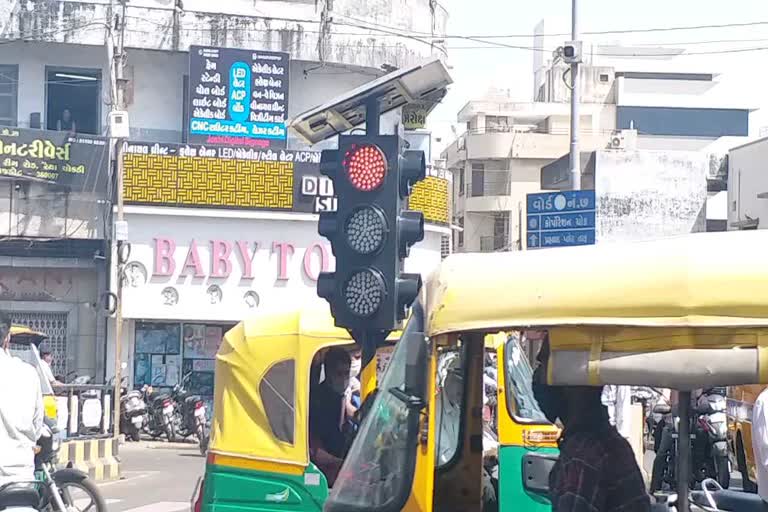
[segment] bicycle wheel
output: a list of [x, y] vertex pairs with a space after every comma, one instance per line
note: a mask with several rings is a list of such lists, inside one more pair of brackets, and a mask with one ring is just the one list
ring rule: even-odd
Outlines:
[[67, 509], [66, 511], [58, 511], [55, 502], [50, 503], [48, 509], [52, 512], [107, 512], [107, 506], [95, 483], [88, 479], [75, 482], [56, 482], [59, 489], [59, 493]]

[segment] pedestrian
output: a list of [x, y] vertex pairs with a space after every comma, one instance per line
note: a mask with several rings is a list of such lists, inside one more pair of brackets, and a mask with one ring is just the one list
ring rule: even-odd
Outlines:
[[768, 386], [758, 396], [753, 407], [752, 426], [752, 446], [756, 469], [757, 481], [757, 491], [759, 495], [764, 501], [768, 502]]
[[601, 400], [606, 407], [609, 415], [610, 422], [625, 439], [629, 440], [631, 436], [631, 386], [606, 385], [603, 389]]
[[608, 413], [601, 400], [602, 387], [582, 386], [552, 386], [547, 384], [546, 379], [549, 356], [549, 342], [546, 338], [540, 349], [532, 381], [534, 395], [542, 411], [550, 422], [561, 421], [564, 429], [558, 442], [560, 455], [549, 475], [549, 491], [553, 512], [650, 512], [650, 497], [646, 491], [643, 478], [630, 445], [611, 424]]
[[53, 355], [51, 349], [46, 345], [44, 344], [40, 346], [39, 350], [41, 358], [41, 367], [43, 375], [47, 382], [52, 386], [60, 386], [64, 384], [57, 379], [56, 379], [52, 371], [51, 365], [53, 364]]
[[12, 356], [9, 350], [11, 320], [6, 314], [0, 312], [0, 486], [15, 481], [34, 480], [34, 449], [43, 429], [44, 411], [40, 378], [33, 367], [20, 359]]
[[74, 136], [76, 133], [76, 123], [69, 108], [64, 108], [62, 112], [61, 117], [57, 122], [57, 130], [67, 132], [70, 136]]

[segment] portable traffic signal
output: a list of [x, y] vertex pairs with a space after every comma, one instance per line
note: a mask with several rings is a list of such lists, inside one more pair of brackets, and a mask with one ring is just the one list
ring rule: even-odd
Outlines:
[[318, 295], [329, 301], [337, 326], [359, 330], [392, 330], [405, 317], [407, 309], [417, 296], [421, 285], [420, 275], [402, 273], [403, 263], [412, 245], [424, 238], [424, 221], [422, 212], [404, 210], [412, 185], [425, 177], [425, 160], [423, 151], [401, 151], [402, 140], [396, 135], [340, 135], [338, 150], [324, 150], [321, 159], [321, 172], [332, 179], [338, 206], [336, 213], [324, 212], [320, 214], [318, 232], [330, 241], [336, 260], [336, 272], [321, 272], [318, 281]]

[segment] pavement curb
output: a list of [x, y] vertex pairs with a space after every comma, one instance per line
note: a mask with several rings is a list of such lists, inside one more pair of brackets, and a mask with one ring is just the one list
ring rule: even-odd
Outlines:
[[74, 468], [84, 472], [94, 481], [107, 481], [119, 479], [120, 474], [119, 444], [117, 438], [106, 438], [104, 439], [72, 440], [63, 441], [59, 452], [58, 465], [64, 468], [70, 464]]

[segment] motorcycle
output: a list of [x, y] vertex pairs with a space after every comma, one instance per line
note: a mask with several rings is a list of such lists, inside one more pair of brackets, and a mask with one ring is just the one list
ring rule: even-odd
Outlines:
[[175, 429], [174, 412], [175, 409], [173, 399], [169, 393], [155, 391], [153, 387], [145, 385], [142, 389], [143, 398], [147, 406], [147, 422], [143, 430], [154, 439], [158, 438], [165, 435], [169, 442], [174, 442], [176, 435]]
[[41, 438], [38, 440], [35, 458], [35, 480], [10, 483], [0, 487], [0, 510], [10, 512], [44, 511], [49, 512], [69, 512], [73, 510], [80, 510], [84, 503], [88, 503], [84, 510], [96, 512], [107, 512], [106, 504], [95, 483], [84, 473], [71, 467], [56, 470], [55, 465], [60, 444], [55, 425], [46, 420]]
[[203, 400], [201, 396], [189, 393], [186, 386], [191, 376], [191, 373], [185, 376], [180, 384], [176, 385], [171, 396], [176, 404], [174, 415], [176, 427], [176, 432], [183, 438], [187, 438], [193, 435], [197, 437], [201, 455], [206, 453], [209, 437], [205, 402]]
[[[692, 447], [692, 463], [691, 486], [704, 481], [704, 480], [717, 478], [721, 486], [727, 488], [730, 482], [730, 474], [731, 466], [727, 451], [727, 425], [725, 411], [725, 397], [707, 390], [698, 399], [696, 410], [697, 414], [693, 419], [690, 440]], [[666, 484], [670, 489], [675, 489], [677, 480], [675, 473], [679, 439], [679, 418], [675, 417], [664, 424], [660, 438], [671, 436], [671, 443], [663, 447], [660, 440], [653, 466], [650, 489], [652, 493], [663, 490]], [[653, 413], [669, 413], [669, 406], [657, 404]]]
[[713, 478], [725, 489], [729, 488], [731, 467], [728, 453], [727, 436], [728, 429], [727, 424], [725, 391], [717, 389], [711, 389], [703, 392], [697, 402], [696, 410], [698, 414], [695, 430], [696, 437], [693, 448], [694, 468], [698, 472], [697, 481], [702, 481], [707, 478]]
[[137, 390], [128, 391], [124, 385], [121, 389], [121, 399], [120, 397], [121, 409], [120, 419], [121, 425], [120, 429], [131, 440], [135, 442], [140, 441], [140, 435], [142, 431], [147, 423], [147, 407], [142, 392]]

